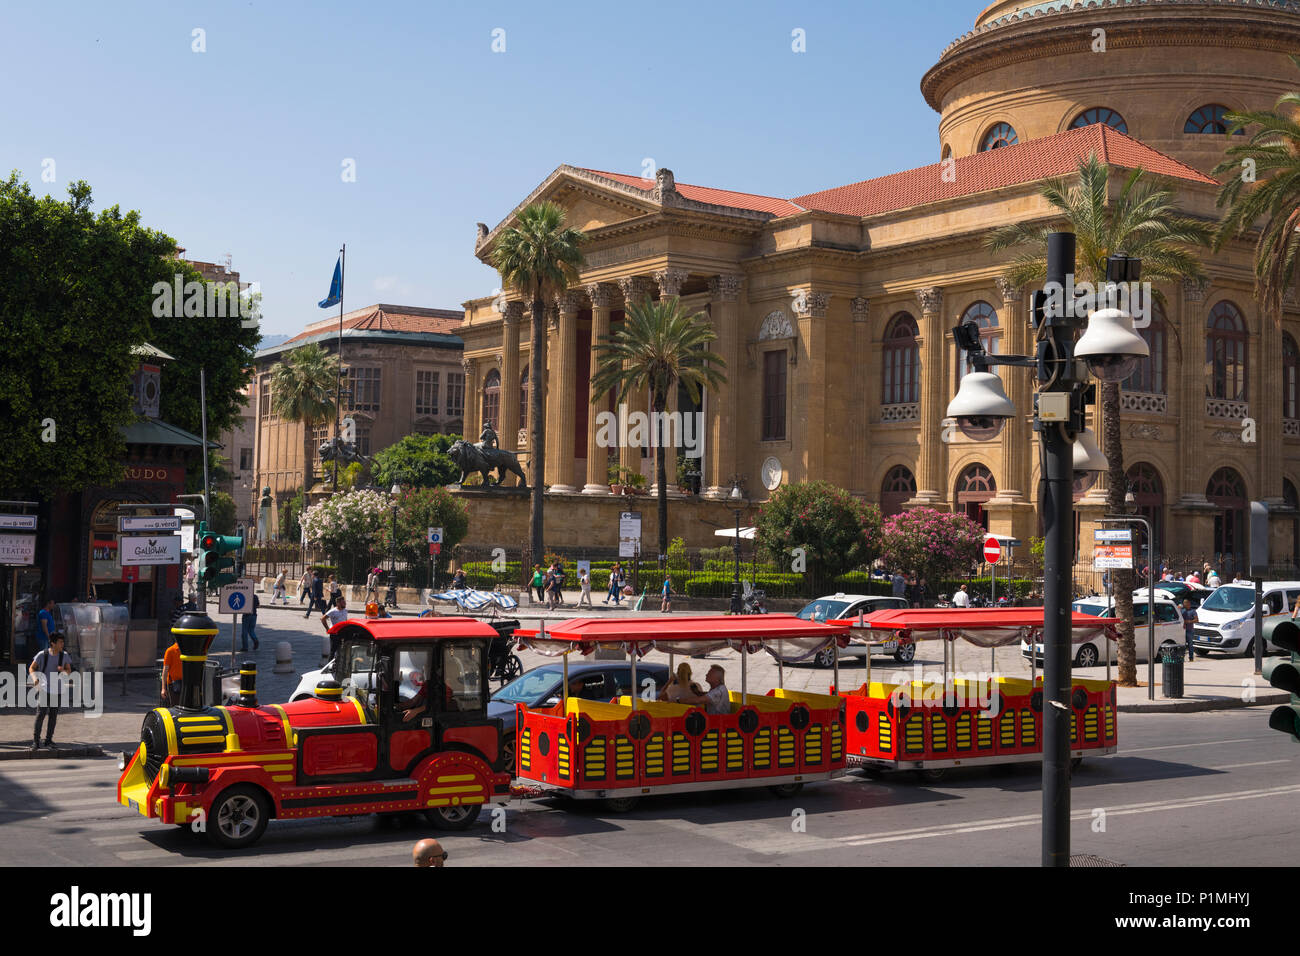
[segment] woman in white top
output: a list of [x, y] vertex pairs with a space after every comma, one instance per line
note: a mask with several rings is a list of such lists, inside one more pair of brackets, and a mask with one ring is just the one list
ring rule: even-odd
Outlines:
[[278, 600], [283, 599], [287, 604], [287, 598], [285, 585], [286, 573], [284, 570], [280, 570], [275, 578], [273, 586], [273, 603]]
[[578, 603], [579, 607], [585, 604], [588, 608], [592, 606], [591, 595], [591, 584], [589, 572], [586, 568], [582, 568], [579, 573], [580, 597]]

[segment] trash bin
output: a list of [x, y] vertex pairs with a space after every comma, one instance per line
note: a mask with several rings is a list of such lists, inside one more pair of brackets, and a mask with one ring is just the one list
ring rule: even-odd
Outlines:
[[1170, 645], [1162, 648], [1160, 652], [1162, 664], [1162, 698], [1182, 698], [1184, 689], [1184, 660], [1186, 648], [1180, 645]]
[[218, 706], [224, 703], [222, 696], [222, 668], [220, 662], [210, 657], [204, 664], [202, 691], [202, 701], [205, 706]]

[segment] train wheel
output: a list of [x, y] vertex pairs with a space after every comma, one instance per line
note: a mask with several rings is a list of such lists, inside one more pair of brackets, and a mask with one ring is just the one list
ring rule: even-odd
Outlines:
[[769, 791], [776, 797], [784, 799], [791, 798], [801, 791], [803, 787], [803, 783], [788, 783], [769, 787]]
[[237, 785], [222, 792], [213, 803], [208, 819], [207, 833], [214, 844], [227, 849], [242, 849], [252, 845], [261, 837], [269, 821], [270, 805], [264, 793], [258, 788], [248, 785]]
[[640, 796], [626, 796], [622, 797], [617, 797], [605, 798], [604, 803], [605, 807], [611, 811], [617, 813], [624, 813], [629, 812], [635, 808], [640, 802]]
[[925, 783], [933, 783], [941, 781], [945, 776], [947, 768], [929, 768], [915, 771], [919, 780]]
[[438, 808], [427, 811], [428, 818], [435, 827], [446, 830], [463, 830], [468, 828], [476, 822], [479, 814], [480, 804], [452, 806]]

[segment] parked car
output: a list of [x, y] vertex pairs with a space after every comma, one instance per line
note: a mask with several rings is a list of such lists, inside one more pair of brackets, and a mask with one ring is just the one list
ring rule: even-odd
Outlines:
[[[1155, 590], [1167, 592], [1181, 606], [1183, 599], [1191, 599], [1193, 608], [1199, 607], [1203, 601], [1213, 593], [1214, 589], [1191, 583], [1176, 581], [1155, 581]], [[1144, 593], [1147, 589], [1143, 587], [1136, 590], [1135, 594], [1139, 591]]]
[[[797, 613], [798, 618], [823, 622], [828, 620], [849, 619], [885, 609], [905, 608], [909, 606], [905, 598], [873, 595], [847, 594], [841, 592], [815, 599]], [[909, 663], [914, 659], [915, 647], [913, 642], [890, 641], [878, 646], [879, 653], [890, 654], [899, 662]], [[864, 656], [872, 649], [858, 639], [854, 639], [850, 646], [840, 651], [840, 657]], [[814, 665], [821, 667], [832, 667], [834, 662], [834, 650], [827, 647], [813, 658]]]
[[[1157, 656], [1166, 645], [1184, 645], [1185, 641], [1179, 607], [1167, 593], [1157, 588], [1155, 599], [1155, 644]], [[1074, 667], [1091, 667], [1104, 662], [1102, 643], [1107, 645], [1105, 651], [1114, 663], [1118, 663], [1118, 643], [1112, 639], [1096, 638], [1074, 646]], [[1148, 595], [1145, 589], [1134, 593], [1133, 603], [1136, 659], [1138, 663], [1147, 663], [1147, 623]], [[1101, 596], [1079, 599], [1072, 604], [1072, 611], [1098, 617], [1114, 617], [1114, 600]], [[1043, 661], [1043, 643], [1034, 643], [1033, 653], [1039, 666]], [[1031, 654], [1028, 641], [1021, 641], [1022, 655], [1027, 661]]]
[[[1254, 611], [1255, 589], [1253, 584], [1227, 584], [1213, 590], [1197, 610], [1198, 620], [1193, 632], [1193, 645], [1198, 652], [1240, 653], [1244, 656], [1254, 656]], [[1263, 583], [1263, 620], [1282, 617], [1292, 609], [1300, 598], [1300, 581], [1280, 581]], [[1283, 653], [1266, 638], [1265, 653]]]
[[[522, 703], [529, 707], [552, 706], [559, 703], [562, 692], [564, 669], [561, 663], [552, 663], [533, 668], [501, 688], [489, 698], [487, 717], [502, 719], [501, 746], [508, 766], [513, 766], [518, 712], [516, 705]], [[632, 693], [631, 664], [625, 661], [570, 663], [568, 669], [571, 686], [579, 677], [583, 678], [583, 688], [572, 695], [588, 700], [605, 701]], [[670, 672], [665, 664], [637, 662], [637, 695], [657, 697], [667, 682]], [[695, 677], [703, 686], [703, 673]]]

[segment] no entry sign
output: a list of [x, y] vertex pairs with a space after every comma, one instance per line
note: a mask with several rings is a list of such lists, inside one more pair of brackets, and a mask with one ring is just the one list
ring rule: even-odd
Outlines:
[[983, 546], [983, 555], [986, 562], [990, 564], [995, 564], [1000, 560], [1001, 554], [1001, 545], [995, 537], [990, 536], [985, 539]]

